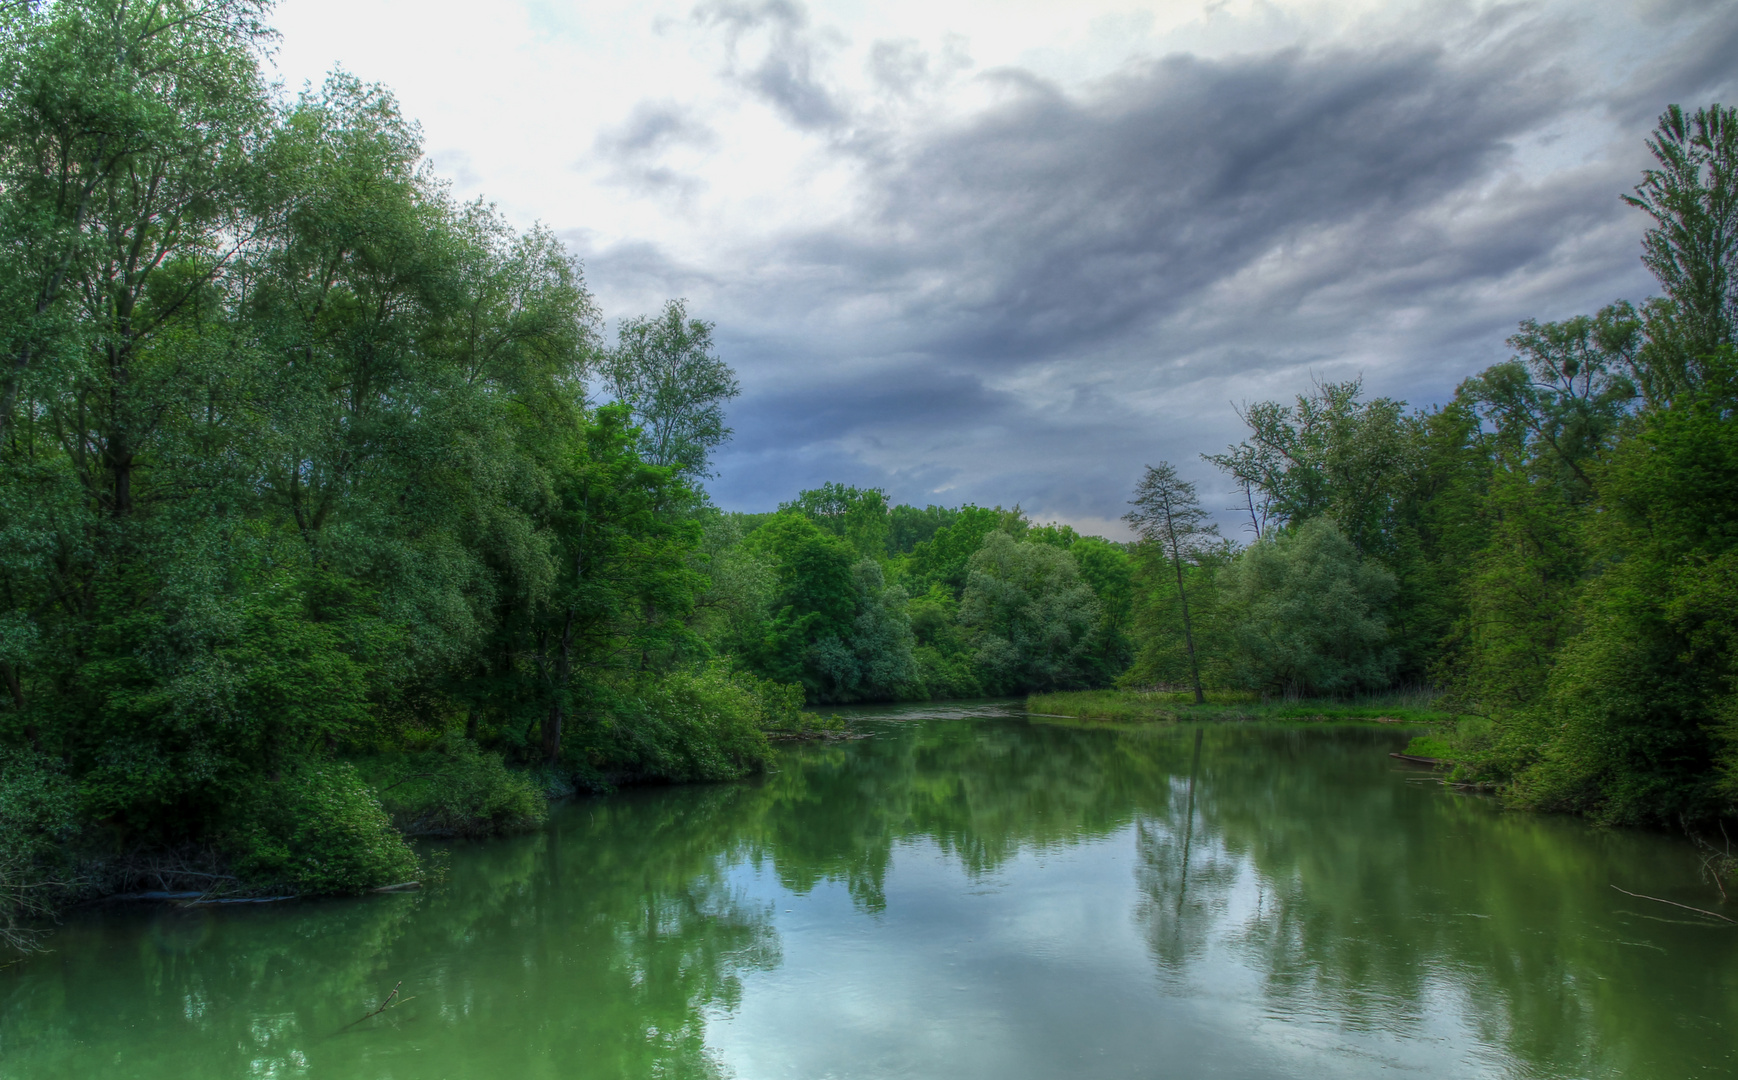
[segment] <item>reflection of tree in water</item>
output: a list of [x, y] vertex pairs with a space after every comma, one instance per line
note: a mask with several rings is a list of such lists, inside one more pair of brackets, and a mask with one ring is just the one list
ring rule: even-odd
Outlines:
[[[751, 791], [722, 787], [696, 790], [675, 801], [631, 796], [605, 802], [537, 836], [460, 846], [450, 883], [424, 894], [308, 904], [274, 911], [224, 912], [204, 941], [186, 951], [166, 951], [114, 916], [70, 927], [55, 941], [62, 964], [32, 965], [0, 1008], [0, 1037], [18, 1074], [101, 1075], [122, 1032], [134, 1076], [240, 1075], [307, 1068], [314, 1075], [388, 1075], [387, 1063], [409, 1050], [452, 1078], [583, 1074], [598, 1077], [703, 1077], [718, 1073], [704, 1048], [705, 1018], [740, 1001], [740, 972], [777, 965], [780, 951], [767, 909], [746, 902], [728, 880], [724, 859], [733, 812]], [[401, 979], [405, 1004], [347, 1030]]]
[[[1216, 944], [1261, 976], [1270, 1015], [1323, 1019], [1343, 1029], [1424, 1037], [1449, 1014], [1461, 1016], [1485, 1045], [1503, 1048], [1526, 1074], [1648, 1075], [1683, 1051], [1675, 1036], [1690, 1015], [1738, 1028], [1738, 995], [1695, 961], [1699, 941], [1718, 931], [1662, 923], [1643, 913], [1621, 935], [1611, 932], [1608, 879], [1615, 864], [1642, 880], [1669, 880], [1683, 873], [1671, 861], [1683, 857], [1654, 837], [1593, 832], [1577, 822], [1499, 813], [1489, 802], [1437, 792], [1421, 799], [1382, 765], [1381, 735], [1356, 731], [1209, 729], [1195, 787], [1193, 825], [1186, 821], [1187, 774], [1169, 781], [1165, 810], [1138, 824], [1140, 919], [1161, 973], [1178, 981]], [[1682, 972], [1701, 992], [1661, 983], [1659, 959], [1675, 935]], [[1620, 864], [1603, 847], [1623, 849]], [[1665, 993], [1636, 994], [1646, 984]]]
[[1197, 784], [1201, 779], [1202, 729], [1196, 728], [1188, 774], [1169, 778], [1165, 812], [1136, 822], [1137, 882], [1143, 896], [1135, 911], [1160, 971], [1173, 985], [1185, 978], [1190, 964], [1204, 955], [1212, 929], [1225, 917], [1227, 895], [1239, 869], [1215, 836], [1203, 829], [1196, 800]]
[[[1063, 846], [1131, 830], [1137, 849], [1135, 915], [1162, 978], [1174, 988], [1201, 974], [1209, 951], [1258, 973], [1264, 1013], [1408, 1035], [1452, 1010], [1528, 1074], [1671, 1075], [1685, 1024], [1738, 1024], [1738, 995], [1700, 960], [1719, 932], [1627, 916], [1614, 933], [1609, 875], [1619, 865], [1637, 881], [1670, 880], [1678, 853], [1656, 839], [1589, 831], [1578, 823], [1496, 813], [1485, 803], [1440, 794], [1420, 799], [1384, 768], [1387, 733], [1214, 727], [1198, 730], [968, 722], [891, 727], [862, 744], [798, 748], [758, 782], [632, 792], [569, 806], [538, 836], [455, 846], [451, 882], [429, 893], [238, 912], [81, 916], [0, 986], [0, 1043], [10, 1075], [104, 1075], [120, 1045], [138, 1077], [290, 1072], [303, 1059], [311, 1076], [380, 1076], [433, 1070], [444, 1076], [710, 1076], [717, 1071], [704, 1049], [706, 1019], [737, 1007], [743, 974], [781, 962], [770, 911], [746, 899], [733, 877], [745, 864], [765, 867], [798, 893], [838, 882], [866, 912], [885, 906], [887, 875], [901, 844], [933, 844], [971, 875], [991, 873], [1022, 851]], [[402, 978], [406, 1004], [335, 1037]], [[1659, 948], [1679, 958], [1682, 985], [1660, 986]], [[415, 1067], [392, 1064], [415, 1049]]]
[[888, 730], [850, 748], [805, 748], [789, 754], [760, 790], [764, 804], [748, 855], [771, 862], [784, 886], [803, 893], [822, 881], [841, 881], [864, 910], [878, 910], [885, 904], [884, 885], [895, 847], [903, 843], [931, 842], [973, 877], [992, 872], [1021, 851], [1106, 836], [1128, 825], [1148, 803], [1165, 766], [1143, 744], [1158, 737], [1151, 730], [1115, 736], [1066, 726], [961, 722], [924, 724]]

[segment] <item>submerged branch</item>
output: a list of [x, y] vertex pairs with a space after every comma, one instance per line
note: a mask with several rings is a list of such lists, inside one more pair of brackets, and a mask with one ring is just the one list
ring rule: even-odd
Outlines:
[[1737, 925], [1738, 921], [1717, 913], [1664, 899], [1631, 892], [1614, 884], [1610, 886], [1617, 891], [1631, 897], [1644, 899], [1665, 904], [1694, 912]]
[[[401, 979], [375, 1009], [340, 1029], [340, 1033], [380, 1014], [393, 1005], [402, 985]], [[399, 1004], [403, 1001], [409, 999], [400, 999]]]

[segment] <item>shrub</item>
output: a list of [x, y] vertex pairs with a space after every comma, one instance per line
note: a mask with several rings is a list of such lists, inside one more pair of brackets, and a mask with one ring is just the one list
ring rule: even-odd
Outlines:
[[54, 760], [42, 754], [0, 749], [0, 944], [21, 950], [31, 948], [35, 934], [24, 924], [27, 920], [50, 913], [62, 887], [56, 880], [52, 865], [57, 848], [70, 838], [75, 826], [75, 789]]
[[547, 818], [547, 800], [531, 775], [509, 769], [499, 753], [483, 751], [467, 739], [447, 737], [427, 752], [378, 758], [360, 763], [388, 815], [400, 830], [411, 835], [483, 836], [535, 828]]
[[237, 874], [250, 885], [285, 889], [301, 894], [349, 894], [414, 877], [419, 869], [418, 860], [355, 768], [347, 762], [308, 760], [286, 771], [277, 779], [261, 782], [246, 800], [227, 844]]
[[610, 723], [602, 756], [638, 777], [676, 781], [735, 779], [763, 768], [770, 753], [766, 730], [783, 730], [801, 721], [802, 687], [776, 683], [716, 662], [696, 672], [674, 672], [642, 688], [636, 698], [626, 699]]

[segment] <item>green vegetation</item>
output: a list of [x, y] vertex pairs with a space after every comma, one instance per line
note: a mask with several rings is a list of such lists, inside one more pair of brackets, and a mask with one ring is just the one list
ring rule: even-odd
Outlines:
[[1450, 760], [1455, 751], [1451, 740], [1435, 735], [1422, 735], [1410, 740], [1404, 752], [1408, 755], [1436, 759], [1440, 761]]
[[69, 0], [0, 10], [0, 632], [0, 928], [79, 896], [136, 887], [348, 894], [419, 875], [404, 833], [477, 834], [541, 822], [548, 793], [638, 779], [732, 779], [760, 767], [768, 752], [763, 726], [789, 722], [790, 691], [720, 663], [701, 634], [700, 600], [728, 582], [707, 577], [705, 474], [737, 382], [711, 346], [711, 327], [674, 301], [657, 315], [625, 320], [612, 346], [576, 262], [545, 228], [516, 232], [486, 203], [459, 204], [424, 166], [420, 135], [386, 91], [343, 74], [285, 101], [261, 75], [264, 4]]
[[[1452, 403], [1419, 413], [1346, 382], [1245, 410], [1249, 439], [1211, 458], [1239, 486], [1254, 538], [1241, 550], [1209, 525], [1194, 487], [1161, 462], [1138, 485], [1127, 545], [998, 508], [891, 506], [884, 492], [828, 483], [766, 514], [721, 513], [702, 489], [738, 382], [682, 300], [623, 323], [611, 345], [577, 263], [546, 228], [516, 232], [486, 203], [458, 204], [423, 165], [419, 134], [386, 91], [343, 74], [286, 101], [261, 76], [262, 4], [67, 0], [0, 8], [0, 825], [0, 930], [77, 896], [128, 887], [137, 860], [180, 852], [153, 880], [350, 894], [417, 875], [404, 833], [483, 834], [536, 825], [548, 795], [633, 781], [734, 780], [764, 767], [769, 740], [831, 731], [800, 705], [1038, 693], [1034, 708], [1092, 716], [1231, 715], [1420, 719], [1371, 698], [1405, 687], [1444, 687], [1460, 777], [1500, 787], [1517, 805], [1577, 811], [1610, 822], [1693, 821], [1728, 813], [1738, 798], [1738, 520], [1738, 277], [1738, 121], [1731, 110], [1667, 113], [1651, 146], [1658, 160], [1631, 201], [1654, 219], [1644, 252], [1666, 295], [1559, 323], [1522, 325], [1513, 359], [1464, 382]], [[1115, 686], [1188, 695], [1066, 696]]]
[[500, 753], [479, 750], [473, 742], [450, 735], [426, 750], [385, 753], [359, 759], [356, 764], [395, 826], [405, 835], [469, 836], [518, 831], [541, 824], [547, 816], [546, 794], [529, 771], [509, 769]]
[[1164, 464], [1150, 468], [1128, 517], [1143, 537], [1136, 549], [1135, 661], [1119, 682], [1127, 689], [1200, 686], [1248, 690], [1269, 701], [1427, 685], [1445, 689], [1444, 706], [1460, 718], [1424, 753], [1457, 761], [1456, 779], [1496, 787], [1516, 806], [1576, 812], [1610, 823], [1694, 824], [1730, 815], [1738, 805], [1738, 450], [1738, 112], [1718, 107], [1689, 114], [1673, 106], [1648, 144], [1657, 161], [1629, 201], [1652, 218], [1643, 253], [1666, 295], [1555, 323], [1526, 322], [1510, 340], [1516, 357], [1465, 381], [1447, 406], [1411, 413], [1398, 401], [1364, 398], [1357, 382], [1325, 385], [1289, 404], [1262, 402], [1244, 410], [1249, 438], [1210, 459], [1238, 485], [1254, 541], [1242, 549], [1200, 535], [1194, 492]]

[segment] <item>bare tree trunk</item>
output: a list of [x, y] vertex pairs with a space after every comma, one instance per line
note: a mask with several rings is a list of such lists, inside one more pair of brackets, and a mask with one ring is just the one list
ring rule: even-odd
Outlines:
[[552, 702], [542, 723], [541, 734], [541, 748], [545, 760], [552, 765], [558, 761], [560, 753], [564, 715], [561, 703], [559, 700]]
[[1182, 565], [1181, 552], [1173, 539], [1170, 552], [1179, 593], [1187, 654], [1189, 658], [1196, 705], [1205, 703], [1204, 691], [1201, 683], [1195, 646], [1192, 635], [1192, 626], [1188, 607]]

